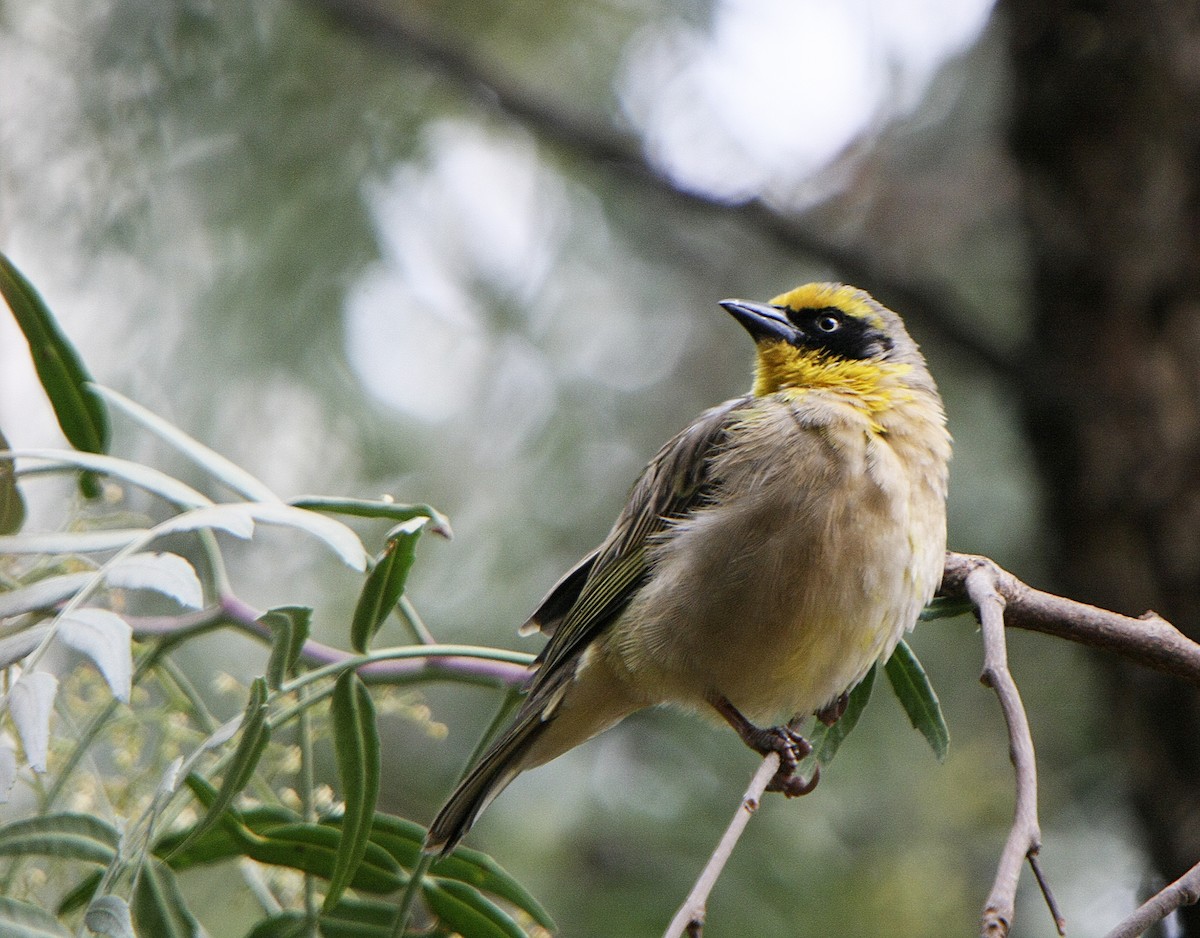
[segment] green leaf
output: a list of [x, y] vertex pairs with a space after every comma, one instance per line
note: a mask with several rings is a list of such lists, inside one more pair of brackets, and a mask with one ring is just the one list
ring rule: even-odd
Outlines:
[[[331, 881], [337, 875], [346, 838], [336, 829], [308, 823], [298, 823], [274, 828], [264, 837], [247, 842], [243, 848], [244, 855], [261, 863], [298, 869]], [[353, 889], [376, 894], [387, 894], [403, 886], [408, 879], [393, 858], [382, 848], [368, 842], [363, 845], [362, 857], [348, 883]]]
[[134, 919], [138, 935], [159, 938], [198, 938], [203, 934], [197, 921], [187, 906], [178, 886], [175, 875], [165, 863], [150, 857], [141, 870], [134, 893], [132, 906]]
[[178, 506], [194, 508], [213, 504], [211, 500], [184, 483], [158, 470], [130, 461], [106, 455], [50, 449], [23, 449], [14, 452], [19, 458], [38, 460], [46, 465], [20, 468], [19, 475], [23, 476], [53, 472], [82, 470], [97, 473], [121, 480], [155, 494]]
[[307, 938], [309, 932], [307, 920], [304, 913], [297, 911], [284, 911], [258, 922], [244, 938]]
[[[492, 895], [502, 898], [524, 911], [545, 928], [554, 931], [555, 925], [548, 913], [532, 895], [491, 857], [483, 852], [460, 846], [449, 855], [435, 860], [430, 869], [431, 874], [460, 881]], [[377, 811], [371, 833], [371, 841], [383, 847], [405, 868], [411, 870], [419, 859], [426, 831], [424, 827], [414, 822]]]
[[380, 784], [380, 749], [374, 707], [369, 691], [354, 671], [345, 671], [337, 681], [331, 703], [335, 751], [345, 808], [337, 859], [324, 905], [326, 911], [332, 909], [337, 903], [361, 862], [367, 847]]
[[0, 855], [8, 856], [23, 855], [38, 855], [92, 862], [107, 866], [115, 858], [120, 834], [112, 826], [91, 815], [71, 813], [59, 813], [13, 821], [0, 828]]
[[149, 534], [149, 529], [108, 529], [89, 531], [68, 531], [45, 534], [23, 534], [0, 536], [0, 553], [28, 555], [42, 553], [85, 553], [118, 550]]
[[124, 703], [129, 703], [132, 678], [132, 628], [123, 618], [108, 610], [88, 607], [75, 609], [57, 620], [57, 637], [59, 641], [88, 656], [107, 682], [114, 697]]
[[165, 419], [114, 390], [97, 384], [91, 384], [91, 390], [126, 413], [131, 418], [175, 448], [233, 491], [252, 501], [279, 502], [278, 497], [260, 480], [228, 459], [198, 441]]
[[[211, 864], [246, 855], [246, 844], [255, 837], [262, 838], [270, 835], [273, 831], [300, 822], [299, 814], [280, 806], [261, 805], [225, 814], [218, 824], [196, 834], [194, 826], [167, 833], [154, 844], [153, 853], [166, 860], [173, 869], [180, 871], [196, 866]], [[209, 786], [207, 800], [210, 804], [217, 791]], [[188, 778], [189, 786], [198, 778], [193, 775]]]
[[268, 690], [265, 678], [259, 677], [252, 682], [250, 698], [242, 720], [239, 743], [227, 768], [221, 785], [207, 806], [206, 815], [193, 827], [192, 836], [198, 836], [218, 822], [237, 796], [248, 784], [270, 739], [271, 732], [267, 717], [268, 711], [267, 704]]
[[[20, 530], [25, 520], [25, 504], [17, 482], [14, 461], [10, 458], [2, 458], [0, 462], [0, 534], [12, 534]], [[0, 431], [0, 451], [7, 451], [10, 447], [4, 435]]]
[[972, 603], [968, 600], [941, 596], [935, 596], [924, 608], [919, 615], [919, 621], [931, 621], [936, 619], [954, 617], [971, 612], [974, 608]]
[[359, 517], [387, 519], [397, 521], [405, 521], [418, 516], [426, 517], [432, 522], [431, 530], [449, 540], [453, 535], [448, 518], [429, 505], [421, 504], [402, 504], [387, 500], [373, 500], [315, 496], [304, 496], [287, 500], [291, 506], [311, 510]]
[[311, 607], [297, 606], [284, 606], [270, 609], [257, 620], [272, 630], [271, 651], [266, 673], [268, 686], [276, 691], [294, 670], [303, 646], [309, 635], [313, 611]]
[[367, 553], [357, 534], [344, 523], [314, 512], [277, 502], [252, 502], [245, 505], [253, 519], [261, 523], [286, 526], [303, 530], [325, 542], [340, 558], [345, 564], [355, 570], [361, 571], [366, 569]]
[[403, 594], [408, 574], [414, 562], [416, 542], [428, 518], [419, 515], [397, 526], [388, 534], [386, 545], [367, 577], [356, 606], [351, 625], [351, 645], [357, 651], [365, 654], [373, 637], [396, 605]]
[[841, 744], [855, 727], [870, 698], [878, 667], [877, 663], [856, 686], [851, 690], [845, 711], [837, 721], [829, 727], [818, 721], [810, 735], [809, 741], [813, 747], [813, 755], [819, 764], [828, 765], [833, 759]]
[[75, 448], [99, 454], [107, 450], [111, 433], [107, 410], [103, 403], [89, 388], [91, 377], [78, 354], [61, 330], [40, 295], [5, 255], [0, 252], [0, 289], [29, 345], [35, 369], [66, 438]]
[[886, 672], [895, 693], [907, 714], [912, 725], [925, 737], [939, 762], [944, 760], [949, 747], [949, 732], [937, 697], [922, 666], [906, 642], [901, 641], [886, 665]]
[[90, 902], [104, 875], [105, 870], [97, 870], [86, 877], [82, 881], [63, 896], [56, 911], [57, 916], [65, 916], [85, 906]]
[[120, 559], [105, 570], [105, 581], [109, 587], [131, 590], [150, 590], [169, 597], [188, 609], [200, 609], [203, 605], [203, 588], [195, 569], [189, 561], [177, 554], [166, 552], [140, 552]]
[[6, 897], [0, 897], [0, 933], [7, 938], [71, 938], [71, 933], [48, 913], [36, 906]]
[[[294, 813], [280, 807], [260, 806], [240, 812], [226, 811], [219, 825], [192, 839], [191, 831], [174, 832], [163, 837], [155, 846], [154, 854], [167, 857], [172, 869], [181, 870], [244, 856], [261, 863], [297, 869], [329, 880], [333, 875], [339, 847], [343, 840], [339, 824], [314, 824], [299, 822]], [[356, 890], [379, 894], [389, 893], [403, 886], [407, 880], [396, 861], [379, 845], [368, 843], [361, 863], [349, 885]], [[203, 804], [210, 805], [217, 791], [192, 774], [186, 782]]]
[[319, 921], [322, 938], [391, 938], [396, 911], [394, 903], [380, 901], [343, 899], [331, 911], [321, 913]]
[[454, 880], [429, 877], [422, 884], [424, 896], [430, 908], [441, 921], [466, 938], [528, 938], [527, 934], [509, 915], [470, 886]]

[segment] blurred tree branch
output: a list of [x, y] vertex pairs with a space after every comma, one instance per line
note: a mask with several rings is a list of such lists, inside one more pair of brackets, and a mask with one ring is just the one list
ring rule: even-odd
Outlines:
[[887, 305], [904, 310], [906, 317], [925, 321], [932, 330], [997, 375], [1014, 380], [1019, 377], [1019, 359], [986, 342], [948, 300], [945, 286], [896, 276], [883, 269], [870, 254], [833, 245], [815, 235], [796, 218], [780, 212], [761, 199], [733, 203], [681, 185], [647, 158], [638, 140], [570, 110], [509, 80], [495, 67], [441, 35], [430, 25], [371, 0], [306, 0], [338, 26], [392, 53], [414, 57], [453, 81], [486, 106], [502, 111], [543, 139], [584, 160], [603, 167], [681, 207], [734, 219], [770, 238], [784, 250], [808, 255], [832, 267], [844, 279], [867, 287]]
[[[1132, 618], [1032, 588], [985, 557], [948, 552], [939, 597], [969, 601], [982, 623], [985, 658], [981, 681], [995, 691], [1004, 713], [1015, 775], [1016, 799], [1013, 822], [981, 922], [981, 938], [1007, 938], [1014, 918], [1016, 891], [1022, 862], [1028, 860], [1060, 934], [1065, 934], [1065, 922], [1036, 859], [1041, 846], [1037, 810], [1037, 787], [1035, 753], [1024, 706], [1008, 668], [1004, 629], [1010, 627], [1037, 631], [1107, 651], [1142, 665], [1180, 677], [1200, 687], [1200, 647], [1155, 613]], [[770, 754], [759, 767], [734, 816], [689, 895], [666, 930], [663, 938], [701, 935], [707, 899], [776, 768], [778, 755]], [[1175, 910], [1200, 899], [1200, 864], [1142, 905], [1111, 932], [1109, 938], [1134, 938]]]

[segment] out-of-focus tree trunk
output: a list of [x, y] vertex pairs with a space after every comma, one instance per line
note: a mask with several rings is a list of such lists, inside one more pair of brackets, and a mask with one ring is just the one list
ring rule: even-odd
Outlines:
[[[1033, 247], [1035, 328], [1023, 401], [1030, 434], [1043, 470], [1050, 520], [1057, 538], [1057, 585], [1067, 594], [1133, 614], [1152, 607], [1200, 639], [1200, 3], [1159, 0], [1132, 4], [1116, 0], [1013, 0], [1001, 9], [1010, 21], [1014, 93], [1010, 143], [1022, 178], [1024, 207]], [[1116, 749], [1125, 765], [1149, 850], [1164, 877], [1173, 878], [1200, 859], [1200, 703], [1193, 688], [1133, 667], [1113, 667], [1110, 699]], [[1200, 935], [1200, 909], [1186, 914], [1187, 935]]]

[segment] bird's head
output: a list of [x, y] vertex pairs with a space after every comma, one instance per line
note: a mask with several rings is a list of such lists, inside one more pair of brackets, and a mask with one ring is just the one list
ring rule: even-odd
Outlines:
[[872, 410], [886, 408], [895, 389], [935, 389], [916, 343], [910, 338], [899, 316], [859, 289], [836, 283], [809, 283], [782, 294], [765, 304], [739, 300], [723, 300], [720, 305], [738, 320], [756, 341], [757, 355], [754, 394], [760, 396], [781, 392], [803, 393], [815, 389], [838, 390], [859, 399]]

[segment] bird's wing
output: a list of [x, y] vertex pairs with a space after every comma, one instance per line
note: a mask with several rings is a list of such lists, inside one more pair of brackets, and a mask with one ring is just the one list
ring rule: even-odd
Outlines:
[[538, 628], [552, 637], [537, 659], [540, 666], [530, 689], [535, 690], [565, 661], [571, 660], [624, 610], [649, 572], [647, 551], [654, 536], [704, 503], [713, 490], [713, 480], [707, 476], [711, 457], [723, 443], [737, 412], [752, 402], [752, 397], [734, 399], [707, 411], [659, 450], [635, 483], [627, 503], [605, 541], [563, 577], [541, 603], [525, 629]]

